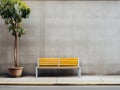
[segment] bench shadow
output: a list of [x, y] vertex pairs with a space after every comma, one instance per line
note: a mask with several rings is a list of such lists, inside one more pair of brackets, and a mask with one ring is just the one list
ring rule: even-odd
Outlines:
[[77, 74], [75, 70], [63, 70], [65, 69], [61, 70], [62, 69], [58, 70], [44, 70], [46, 71], [42, 70], [39, 70], [39, 72], [40, 72], [38, 76], [43, 77], [66, 77], [73, 76], [77, 76]]

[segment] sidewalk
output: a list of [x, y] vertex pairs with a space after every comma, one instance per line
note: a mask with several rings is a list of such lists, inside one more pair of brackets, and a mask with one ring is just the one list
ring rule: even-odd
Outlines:
[[120, 85], [120, 76], [116, 76], [116, 75], [114, 76], [80, 76], [82, 77], [73, 76], [57, 77], [37, 77], [37, 78], [34, 76], [25, 76], [18, 78], [13, 78], [2, 76], [0, 76], [0, 85]]

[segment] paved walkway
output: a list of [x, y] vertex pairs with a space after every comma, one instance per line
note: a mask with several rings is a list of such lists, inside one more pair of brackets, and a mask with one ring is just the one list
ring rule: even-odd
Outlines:
[[73, 76], [57, 77], [40, 77], [36, 78], [35, 76], [25, 76], [18, 78], [13, 78], [2, 76], [0, 76], [0, 85], [120, 85], [120, 76], [80, 76], [82, 77]]

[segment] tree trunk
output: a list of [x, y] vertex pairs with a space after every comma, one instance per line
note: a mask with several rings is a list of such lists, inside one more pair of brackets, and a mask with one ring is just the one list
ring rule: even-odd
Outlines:
[[16, 31], [15, 35], [14, 44], [14, 65], [15, 67], [19, 67], [18, 54], [18, 33]]

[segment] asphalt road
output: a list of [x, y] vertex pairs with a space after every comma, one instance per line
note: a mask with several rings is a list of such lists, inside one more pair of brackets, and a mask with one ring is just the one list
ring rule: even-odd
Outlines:
[[3, 85], [5, 86], [0, 86], [0, 90], [120, 90], [120, 86], [9, 86], [5, 85], [7, 86]]

